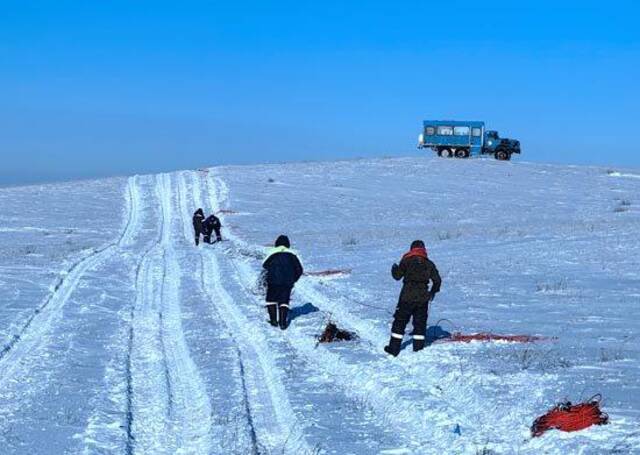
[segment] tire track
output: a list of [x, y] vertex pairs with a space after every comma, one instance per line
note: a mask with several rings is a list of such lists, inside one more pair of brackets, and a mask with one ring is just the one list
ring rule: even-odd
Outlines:
[[127, 214], [124, 228], [117, 239], [95, 250], [87, 256], [77, 261], [61, 274], [49, 295], [25, 322], [19, 330], [0, 351], [0, 386], [12, 377], [22, 358], [38, 349], [44, 342], [43, 338], [61, 317], [61, 312], [70, 297], [76, 289], [84, 274], [99, 265], [121, 249], [130, 244], [135, 236], [139, 226], [138, 222], [139, 200], [140, 196], [136, 176], [129, 178], [127, 186], [126, 208]]
[[[216, 251], [209, 249], [199, 249], [206, 273], [203, 277], [203, 288], [214, 308], [224, 322], [236, 341], [246, 405], [252, 436], [252, 453], [288, 453], [297, 454], [314, 453], [304, 438], [302, 426], [292, 409], [284, 385], [278, 376], [276, 362], [261, 331], [257, 331], [253, 325], [240, 310], [222, 284], [219, 264]], [[213, 212], [218, 208], [209, 197], [203, 205]], [[194, 188], [202, 189], [201, 185], [193, 184]]]
[[[245, 377], [246, 373], [240, 350], [235, 342], [228, 343], [227, 340], [233, 340], [233, 335], [221, 321], [220, 317], [217, 313], [210, 322], [216, 321], [220, 326], [211, 324], [209, 330], [213, 330], [217, 335], [213, 341], [216, 345], [216, 356], [221, 359], [225, 359], [224, 366], [224, 373], [218, 370], [212, 392], [212, 400], [216, 398], [221, 405], [221, 409], [216, 409], [218, 415], [223, 414], [226, 409], [233, 409], [231, 421], [216, 429], [215, 439], [219, 441], [226, 442], [216, 447], [215, 453], [250, 453], [256, 455], [261, 453], [262, 449], [257, 440], [257, 436], [249, 402], [249, 396]], [[202, 206], [200, 188], [195, 185], [188, 187], [186, 177], [189, 172], [180, 172], [178, 176], [178, 196], [179, 204], [182, 214], [182, 223], [185, 242], [184, 258], [193, 259], [193, 230], [190, 209], [187, 194], [191, 195], [193, 205], [192, 209]], [[198, 252], [199, 271], [197, 279], [198, 295], [203, 296], [206, 301], [207, 312], [210, 310], [211, 299], [204, 289], [205, 272], [203, 255]], [[219, 394], [219, 386], [215, 383], [227, 377], [234, 379], [232, 387], [236, 390], [235, 394], [227, 392], [224, 396]], [[240, 396], [241, 403], [239, 407], [232, 407], [227, 404], [234, 396]], [[231, 435], [235, 439], [231, 445], [227, 441]], [[226, 349], [227, 353], [220, 351]]]
[[[163, 300], [163, 309], [162, 316], [165, 352], [169, 360], [168, 372], [173, 392], [172, 413], [178, 432], [178, 447], [181, 452], [200, 453], [209, 453], [212, 445], [211, 435], [209, 430], [211, 426], [211, 406], [205, 386], [197, 367], [190, 356], [189, 349], [184, 336], [180, 303], [180, 287], [182, 270], [172, 241], [169, 235], [165, 247], [165, 265], [168, 279], [167, 294]], [[171, 197], [171, 179], [166, 174], [164, 190], [165, 203], [169, 208], [174, 203]], [[180, 212], [176, 210], [177, 216]]]
[[[76, 435], [77, 439], [81, 441], [78, 451], [87, 454], [117, 451], [128, 454], [132, 453], [131, 412], [131, 372], [130, 356], [132, 336], [132, 321], [134, 302], [121, 312], [122, 328], [114, 334], [111, 348], [112, 358], [106, 363], [104, 381], [105, 393], [93, 405], [93, 412], [88, 418], [83, 432]], [[125, 233], [122, 244], [127, 246], [127, 251], [122, 256], [123, 263], [134, 272], [131, 285], [134, 291], [140, 272], [142, 260], [159, 241], [159, 237], [149, 239], [143, 222], [145, 218], [151, 219], [150, 214], [143, 214], [147, 210], [152, 210], [156, 205], [155, 201], [139, 198], [132, 198], [133, 213], [129, 227], [136, 227]], [[143, 187], [156, 184], [153, 176], [135, 177], [138, 191]], [[126, 340], [125, 346], [119, 347], [122, 339]], [[114, 412], [116, 408], [123, 413]], [[152, 188], [150, 200], [154, 192]], [[126, 436], [123, 440], [123, 430]]]
[[162, 222], [158, 240], [144, 255], [137, 273], [137, 298], [133, 309], [130, 336], [130, 355], [128, 361], [128, 374], [127, 399], [129, 406], [127, 416], [127, 453], [209, 453], [212, 443], [209, 430], [211, 426], [211, 410], [206, 391], [198, 371], [189, 354], [182, 329], [179, 295], [181, 270], [171, 241], [172, 209], [170, 175], [156, 176], [156, 193], [161, 203]]
[[[249, 394], [247, 386], [245, 369], [242, 354], [236, 344], [234, 351], [240, 374], [241, 394], [243, 403], [242, 404], [245, 413], [244, 418], [247, 422], [251, 447], [244, 451], [255, 455], [262, 453], [262, 449], [258, 442], [256, 430], [251, 411], [251, 407], [249, 403]], [[193, 231], [190, 220], [190, 212], [188, 208], [186, 195], [188, 194], [185, 172], [178, 173], [179, 180], [178, 187], [178, 197], [182, 214], [182, 221], [183, 231], [186, 243], [190, 244], [193, 239], [192, 235]], [[201, 291], [208, 296], [209, 301], [212, 301], [211, 295], [207, 293], [204, 288], [205, 276], [205, 267], [204, 256], [199, 249], [200, 273], [200, 283]], [[196, 207], [202, 207], [201, 195], [199, 186], [194, 184], [192, 180], [192, 189], [193, 205]], [[233, 337], [232, 333], [228, 333], [229, 338]]]

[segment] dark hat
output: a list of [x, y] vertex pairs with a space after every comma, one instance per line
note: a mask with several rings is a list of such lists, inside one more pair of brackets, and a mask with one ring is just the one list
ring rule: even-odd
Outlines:
[[196, 214], [200, 214], [200, 215], [204, 216], [203, 210], [202, 208], [198, 208], [195, 213]]
[[283, 246], [287, 248], [290, 248], [290, 243], [289, 238], [285, 235], [281, 235], [276, 239], [275, 244], [275, 246], [278, 247]]
[[421, 240], [414, 240], [411, 245], [411, 249], [418, 248], [425, 248], [425, 245], [423, 241]]

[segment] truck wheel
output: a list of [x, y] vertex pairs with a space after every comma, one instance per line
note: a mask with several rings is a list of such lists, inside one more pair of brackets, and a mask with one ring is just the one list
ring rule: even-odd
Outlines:
[[465, 149], [457, 149], [455, 153], [456, 158], [468, 158], [469, 156], [469, 150]]
[[449, 149], [443, 149], [438, 152], [438, 153], [440, 157], [449, 158], [453, 157], [454, 156], [453, 152]]
[[495, 152], [495, 158], [498, 160], [505, 161], [510, 159], [510, 155], [507, 151], [501, 150]]

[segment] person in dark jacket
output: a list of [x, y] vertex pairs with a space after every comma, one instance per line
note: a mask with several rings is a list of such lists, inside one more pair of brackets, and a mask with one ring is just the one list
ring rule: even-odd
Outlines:
[[213, 214], [206, 218], [203, 224], [204, 228], [204, 242], [208, 243], [212, 243], [211, 238], [212, 234], [215, 232], [216, 237], [216, 241], [222, 241], [221, 234], [221, 223], [218, 217]]
[[290, 249], [290, 242], [287, 236], [280, 235], [275, 242], [275, 247], [271, 249], [263, 263], [263, 267], [265, 271], [264, 279], [267, 287], [266, 298], [266, 306], [268, 311], [270, 324], [274, 326], [278, 326], [278, 315], [279, 317], [279, 325], [282, 330], [286, 329], [288, 325], [287, 320], [291, 293], [295, 283], [299, 280], [303, 273], [303, 268], [301, 263], [295, 252]]
[[[384, 348], [386, 352], [394, 356], [399, 354], [405, 329], [411, 318], [413, 323], [413, 350], [418, 351], [424, 348], [425, 344], [427, 318], [428, 314], [428, 305], [440, 290], [441, 284], [441, 278], [435, 264], [427, 256], [427, 252], [424, 243], [420, 240], [416, 240], [411, 245], [411, 249], [402, 258], [399, 265], [394, 263], [391, 272], [395, 280], [404, 280], [397, 307], [394, 316], [389, 345]], [[431, 289], [428, 288], [431, 281]]]
[[203, 224], [205, 217], [202, 208], [198, 208], [195, 212], [193, 216], [193, 225], [195, 233], [195, 245], [198, 246], [200, 241], [200, 237], [204, 232]]

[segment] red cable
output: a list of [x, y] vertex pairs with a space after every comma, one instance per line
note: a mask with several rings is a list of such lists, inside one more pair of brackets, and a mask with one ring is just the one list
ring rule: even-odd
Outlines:
[[531, 428], [532, 436], [537, 437], [551, 429], [556, 429], [567, 432], [578, 431], [589, 427], [593, 425], [602, 425], [608, 423], [608, 415], [600, 410], [599, 401], [593, 399], [588, 402], [573, 405], [569, 402], [556, 405], [556, 406], [544, 415], [537, 418], [534, 422]]
[[463, 334], [459, 332], [455, 332], [450, 337], [441, 339], [442, 342], [463, 342], [467, 343], [473, 341], [501, 341], [518, 342], [527, 343], [544, 339], [541, 337], [526, 335], [500, 335], [487, 332], [483, 332], [472, 334]]

